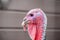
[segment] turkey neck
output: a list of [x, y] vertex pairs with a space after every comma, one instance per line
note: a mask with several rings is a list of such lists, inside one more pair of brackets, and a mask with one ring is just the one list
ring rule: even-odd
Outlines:
[[42, 36], [43, 32], [42, 28], [39, 28], [42, 26], [36, 25], [36, 30], [35, 39], [33, 40], [42, 40], [42, 39], [43, 34]]

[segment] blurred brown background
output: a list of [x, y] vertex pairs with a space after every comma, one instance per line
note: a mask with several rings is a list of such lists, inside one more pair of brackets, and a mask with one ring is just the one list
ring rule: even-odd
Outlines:
[[10, 1], [6, 0], [1, 0], [0, 3], [0, 40], [31, 40], [28, 35], [27, 31], [25, 32], [24, 32], [22, 27], [21, 24], [22, 20], [26, 14], [30, 9], [39, 8], [40, 8], [46, 13], [48, 20], [48, 24], [47, 29], [46, 33], [47, 31], [46, 36], [46, 40], [60, 40], [60, 0], [8, 0]]

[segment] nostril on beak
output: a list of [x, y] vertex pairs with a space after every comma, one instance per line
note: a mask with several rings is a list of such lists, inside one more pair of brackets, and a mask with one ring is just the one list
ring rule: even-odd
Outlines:
[[22, 20], [25, 21], [26, 21], [26, 19]]

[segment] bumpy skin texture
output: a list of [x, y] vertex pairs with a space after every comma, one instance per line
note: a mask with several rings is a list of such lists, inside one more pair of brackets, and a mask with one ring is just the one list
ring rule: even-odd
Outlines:
[[44, 40], [45, 33], [47, 24], [47, 19], [45, 14], [41, 9], [37, 8], [35, 9], [30, 10], [24, 18], [23, 20], [24, 20], [22, 24], [24, 25], [24, 30], [26, 30], [26, 26], [27, 24], [28, 32], [28, 33], [31, 39], [34, 40]]

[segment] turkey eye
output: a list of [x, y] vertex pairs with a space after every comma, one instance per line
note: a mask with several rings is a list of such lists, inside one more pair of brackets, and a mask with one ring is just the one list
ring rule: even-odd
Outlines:
[[33, 16], [33, 14], [30, 14], [30, 16]]

